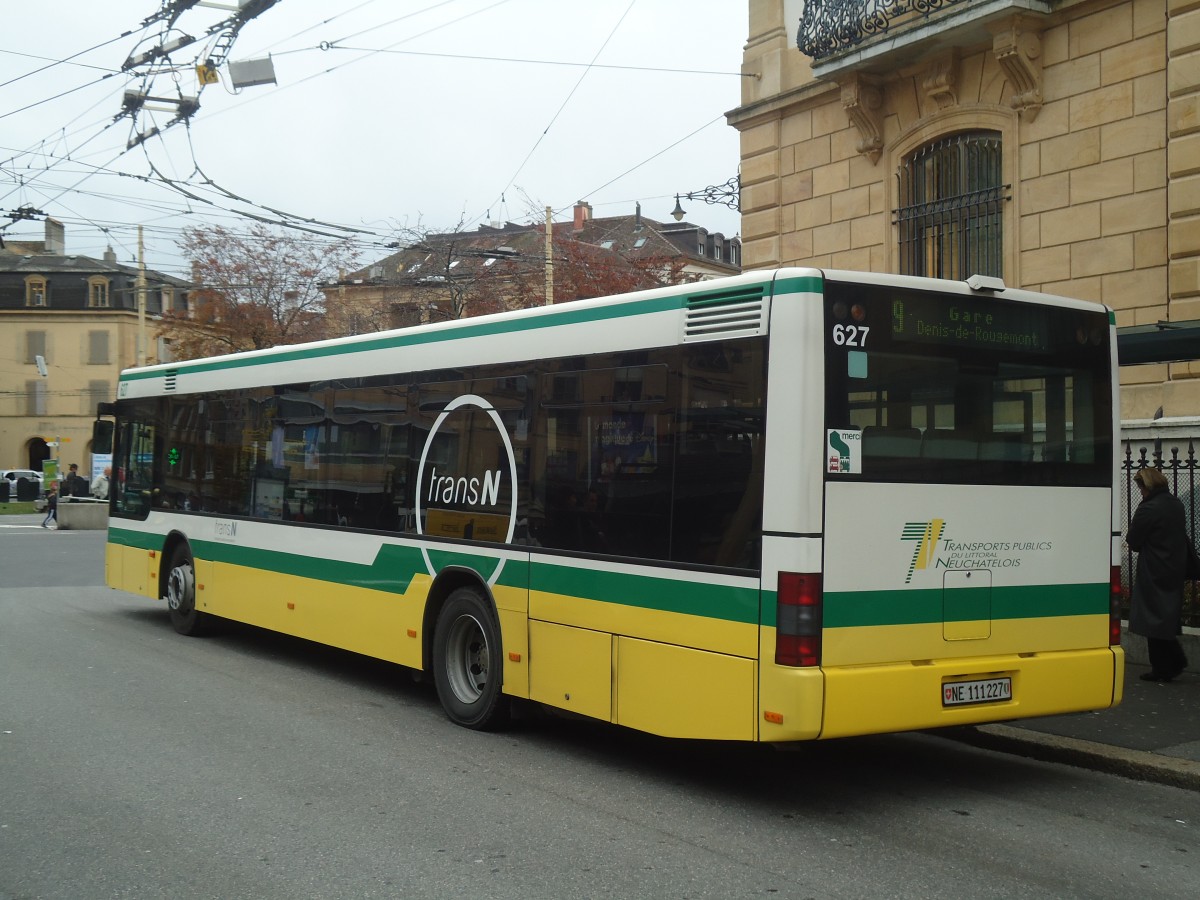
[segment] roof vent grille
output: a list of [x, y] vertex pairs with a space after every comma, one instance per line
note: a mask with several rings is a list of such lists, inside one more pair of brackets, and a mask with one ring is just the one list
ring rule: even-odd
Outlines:
[[683, 342], [720, 339], [737, 336], [752, 336], [766, 333], [768, 314], [768, 303], [765, 295], [770, 285], [755, 284], [737, 288], [689, 295], [686, 300], [683, 333]]
[[176, 390], [176, 381], [178, 370], [176, 369], [168, 369], [164, 374], [164, 391], [170, 392]]

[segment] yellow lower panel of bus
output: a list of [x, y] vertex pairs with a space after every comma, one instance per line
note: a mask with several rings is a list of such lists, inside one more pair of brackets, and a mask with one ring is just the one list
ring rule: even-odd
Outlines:
[[755, 664], [753, 660], [618, 636], [616, 640], [616, 723], [666, 737], [718, 740], [753, 740], [755, 724]]
[[614, 635], [603, 632], [531, 620], [529, 624], [530, 672], [529, 698], [547, 705], [667, 737], [718, 740], [753, 740], [755, 725], [755, 664], [753, 660]]
[[493, 588], [501, 634], [503, 658], [503, 693], [522, 698], [529, 698], [529, 664], [528, 621], [522, 605], [521, 610], [512, 610], [503, 605], [506, 599], [519, 595], [524, 596], [524, 591], [514, 588]]
[[105, 550], [106, 583], [109, 587], [157, 599], [159, 595], [158, 590], [158, 570], [161, 559], [160, 554], [144, 549], [125, 546], [107, 542]]
[[197, 561], [197, 608], [202, 611], [415, 668], [421, 668], [421, 639], [422, 610], [430, 582], [428, 576], [415, 577], [404, 596], [228, 564]]
[[776, 637], [775, 628], [762, 627], [760, 639], [759, 696], [759, 739], [765, 742], [779, 742], [813, 740], [821, 736], [824, 706], [824, 677], [821, 669], [784, 667], [774, 665]]
[[1078, 650], [1104, 648], [1108, 643], [1109, 617], [1104, 615], [1072, 616], [985, 620], [956, 623], [931, 622], [921, 624], [828, 628], [822, 634], [822, 662], [825, 667], [887, 663], [912, 659], [936, 659], [1015, 654], [1024, 652]]
[[529, 624], [529, 645], [530, 655], [529, 698], [538, 702], [607, 721], [611, 719], [612, 705], [613, 636], [606, 633], [531, 620]]
[[[969, 724], [1106, 708], [1120, 701], [1123, 685], [1124, 656], [1119, 647], [1022, 655], [1008, 655], [842, 668], [825, 668], [825, 708], [823, 738]], [[956, 706], [943, 706], [944, 688], [950, 682], [1011, 677], [1011, 699]]]
[[540, 591], [530, 590], [529, 595], [529, 614], [540, 620], [614, 634], [630, 635], [647, 640], [689, 646], [736, 656], [754, 657], [758, 628], [755, 623], [741, 623], [704, 616], [650, 609]]

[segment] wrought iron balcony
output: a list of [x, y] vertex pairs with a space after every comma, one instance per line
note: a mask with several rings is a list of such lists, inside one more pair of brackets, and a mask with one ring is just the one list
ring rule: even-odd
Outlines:
[[1011, 0], [1007, 3], [983, 2], [976, 0], [805, 0], [796, 42], [799, 50], [817, 63], [892, 32], [922, 27], [934, 13], [954, 7], [965, 7], [969, 2], [976, 7], [1009, 7], [1045, 11], [1052, 1]]

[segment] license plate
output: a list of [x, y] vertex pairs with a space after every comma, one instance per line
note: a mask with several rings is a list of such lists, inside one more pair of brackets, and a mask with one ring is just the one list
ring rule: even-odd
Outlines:
[[1011, 677], [1007, 677], [954, 681], [947, 682], [942, 685], [942, 703], [944, 707], [974, 704], [982, 704], [1008, 701], [1012, 699], [1012, 686]]

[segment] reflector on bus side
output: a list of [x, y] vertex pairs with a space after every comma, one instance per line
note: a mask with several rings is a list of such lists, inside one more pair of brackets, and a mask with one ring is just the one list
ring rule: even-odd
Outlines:
[[821, 665], [822, 582], [820, 573], [779, 572], [777, 588], [776, 642], [775, 662], [779, 665], [798, 667], [813, 667]]

